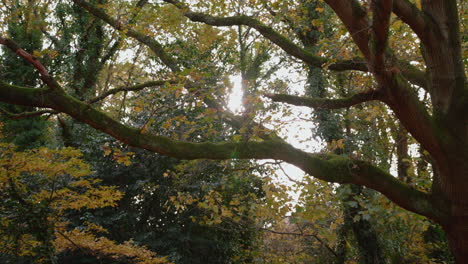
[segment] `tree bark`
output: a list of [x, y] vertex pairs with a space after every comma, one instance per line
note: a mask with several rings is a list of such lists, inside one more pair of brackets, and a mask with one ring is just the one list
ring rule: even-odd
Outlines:
[[408, 171], [409, 167], [410, 169], [410, 157], [408, 151], [408, 136], [406, 130], [400, 124], [396, 132], [397, 133], [396, 137], [397, 159], [397, 164], [398, 178], [403, 181], [405, 182], [409, 182], [412, 180], [409, 178]]
[[447, 235], [450, 247], [455, 258], [457, 264], [468, 263], [468, 206], [452, 205], [452, 212], [455, 214], [452, 216], [447, 224], [442, 225]]

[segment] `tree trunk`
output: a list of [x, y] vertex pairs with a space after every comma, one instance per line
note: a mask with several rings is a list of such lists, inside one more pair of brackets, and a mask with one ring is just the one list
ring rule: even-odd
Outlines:
[[408, 174], [409, 174], [408, 171], [411, 165], [410, 162], [410, 157], [408, 151], [408, 136], [406, 131], [402, 125], [400, 124], [396, 133], [397, 133], [396, 137], [397, 159], [397, 166], [398, 178], [402, 181], [406, 182], [410, 182], [411, 181]]
[[[438, 197], [433, 200], [441, 210], [445, 211], [446, 217], [439, 222], [446, 234], [450, 249], [455, 259], [455, 263], [460, 264], [468, 263], [468, 181], [463, 180], [468, 174], [468, 164], [457, 163], [457, 160], [462, 160], [461, 157], [465, 157], [468, 155], [464, 155], [464, 150], [456, 150], [455, 148], [451, 154], [452, 157], [454, 152], [460, 156], [457, 159], [449, 157], [455, 161], [449, 165], [451, 175], [449, 176], [445, 175], [442, 171], [435, 169], [433, 170], [436, 172], [435, 176], [439, 176], [434, 181], [433, 196]], [[459, 176], [459, 180], [453, 183], [450, 180], [453, 175]], [[436, 183], [440, 180], [440, 184]], [[464, 160], [468, 160], [468, 157]]]
[[452, 217], [449, 222], [449, 223], [443, 226], [447, 236], [451, 250], [455, 258], [457, 264], [461, 264], [468, 263], [468, 206], [464, 206], [464, 208], [458, 208], [460, 215]]
[[436, 191], [442, 195], [435, 194], [444, 200], [441, 204], [439, 200], [435, 201], [439, 207], [444, 206], [445, 212], [449, 216], [444, 219], [440, 223], [446, 233], [450, 248], [455, 258], [457, 264], [463, 264], [468, 263], [468, 177], [468, 155], [463, 143], [464, 139], [460, 139], [460, 146], [447, 151], [448, 165], [448, 173], [440, 169], [440, 190]]

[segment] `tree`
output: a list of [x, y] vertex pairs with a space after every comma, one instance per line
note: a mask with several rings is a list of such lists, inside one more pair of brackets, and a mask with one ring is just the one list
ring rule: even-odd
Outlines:
[[[367, 219], [359, 218], [359, 213], [363, 211], [359, 204], [353, 207], [354, 196], [358, 196], [362, 194], [362, 186], [356, 185], [345, 185], [341, 188], [348, 188], [352, 191], [343, 197], [343, 214], [344, 222], [338, 232], [341, 237], [338, 241], [338, 255], [336, 263], [343, 263], [346, 259], [346, 235], [351, 229], [357, 241], [361, 257], [360, 258], [360, 263], [373, 263], [375, 264], [383, 262], [381, 246], [373, 227]], [[348, 154], [352, 152], [352, 137], [350, 129], [342, 129], [339, 121], [344, 119], [344, 123], [348, 123], [345, 116], [341, 119], [337, 113], [333, 113], [331, 109], [317, 109], [314, 113], [314, 118], [317, 124], [317, 134], [328, 143], [343, 141], [345, 137], [342, 135], [346, 134], [345, 148], [335, 148], [333, 152], [339, 155], [344, 153]], [[320, 98], [327, 98], [327, 93], [323, 71], [319, 66], [307, 65], [307, 80], [306, 95], [311, 97]], [[301, 31], [298, 32], [298, 37], [301, 41], [305, 49], [313, 52], [319, 48], [317, 42], [322, 38], [326, 38], [327, 33], [331, 36], [332, 28], [330, 24], [326, 29], [319, 30], [318, 26], [306, 22]], [[302, 1], [302, 10], [301, 20], [310, 21], [320, 18], [324, 3]], [[359, 220], [353, 220], [356, 216]]]
[[[70, 230], [68, 226], [72, 220], [69, 216], [82, 209], [92, 209], [115, 206], [123, 194], [111, 186], [99, 186], [100, 180], [90, 177], [90, 166], [83, 162], [81, 152], [75, 149], [69, 148], [54, 150], [43, 147], [22, 152], [16, 151], [13, 145], [1, 143], [0, 148], [0, 187], [1, 193], [0, 236], [2, 243], [0, 250], [1, 255], [7, 263], [21, 263], [34, 261], [34, 263], [57, 263], [57, 253], [67, 251], [80, 250], [87, 254], [116, 260], [127, 259], [137, 263], [170, 263], [165, 258], [157, 257], [155, 253], [130, 241], [126, 241], [121, 244], [102, 236], [95, 234], [108, 232], [104, 228], [91, 222], [82, 222], [80, 226]], [[7, 258], [13, 255], [17, 258]]]
[[[31, 148], [43, 145], [47, 142], [45, 134], [46, 124], [43, 117], [37, 116], [27, 119], [15, 119], [15, 114], [31, 111], [35, 109], [31, 107], [17, 106], [2, 104], [1, 111], [12, 118], [1, 118], [4, 125], [5, 140], [15, 143], [19, 148]], [[40, 50], [42, 47], [42, 32], [35, 26], [43, 21], [44, 14], [41, 12], [33, 12], [32, 6], [26, 7], [19, 4], [14, 4], [5, 13], [12, 18], [5, 23], [11, 36], [27, 50]], [[34, 69], [26, 62], [14, 54], [7, 52], [2, 57], [2, 66], [0, 66], [0, 74], [3, 80], [24, 86], [31, 87], [35, 87], [40, 82]], [[4, 45], [1, 50], [6, 51]]]
[[[197, 8], [176, 0], [167, 0], [153, 4], [154, 9], [150, 10], [139, 20], [134, 21], [123, 16], [114, 5], [95, 5], [82, 0], [73, 0], [75, 4], [105, 22], [113, 29], [145, 46], [152, 52], [149, 59], [153, 56], [162, 69], [171, 71], [186, 93], [200, 96], [201, 103], [214, 110], [225, 123], [239, 130], [245, 118], [236, 116], [223, 108], [222, 94], [207, 82], [208, 77], [194, 74], [194, 70], [178, 56], [176, 50], [171, 50], [168, 43], [162, 41], [157, 30], [144, 23], [161, 22], [154, 14], [161, 16], [168, 12], [183, 15], [191, 21], [218, 27], [245, 26], [254, 30], [273, 43], [289, 56], [305, 64], [334, 71], [354, 70], [366, 72], [373, 77], [372, 88], [363, 89], [347, 98], [318, 98], [269, 93], [265, 95], [274, 101], [317, 108], [337, 109], [356, 105], [371, 101], [378, 101], [386, 105], [411, 135], [430, 156], [433, 162], [432, 188], [427, 192], [414, 188], [370, 162], [350, 156], [322, 153], [309, 153], [295, 148], [282, 139], [272, 129], [267, 129], [261, 124], [251, 124], [257, 136], [246, 139], [223, 142], [190, 142], [152, 133], [142, 128], [130, 127], [123, 121], [117, 121], [94, 106], [70, 95], [62, 85], [63, 80], [51, 74], [38, 58], [27, 52], [5, 35], [0, 36], [0, 43], [27, 61], [38, 71], [45, 86], [41, 88], [28, 88], [16, 83], [0, 82], [0, 100], [6, 103], [43, 108], [67, 114], [130, 145], [181, 159], [272, 159], [281, 160], [295, 165], [314, 177], [330, 182], [358, 184], [378, 191], [403, 208], [426, 217], [440, 224], [447, 234], [451, 249], [458, 263], [468, 262], [468, 179], [468, 145], [467, 128], [468, 92], [464, 62], [462, 58], [459, 7], [456, 1], [433, 0], [416, 3], [405, 0], [383, 0], [364, 3], [354, 0], [324, 0], [330, 11], [334, 12], [352, 40], [350, 51], [356, 46], [360, 55], [344, 60], [315, 54], [299, 45], [274, 25], [266, 24], [276, 22], [274, 14], [277, 4], [262, 8], [262, 1], [249, 3], [255, 12], [243, 15], [229, 16], [229, 6], [217, 0]], [[391, 38], [408, 36], [391, 29], [392, 19], [399, 19], [412, 30], [409, 34], [416, 35], [420, 48], [416, 53], [420, 57], [409, 61], [404, 59], [398, 47], [391, 42]], [[423, 101], [417, 91], [429, 93], [430, 101]], [[155, 85], [154, 81], [150, 84], [142, 84], [133, 90]], [[132, 7], [128, 7], [127, 14], [132, 12]], [[309, 23], [320, 23], [314, 20]], [[415, 41], [411, 44], [414, 49]]]

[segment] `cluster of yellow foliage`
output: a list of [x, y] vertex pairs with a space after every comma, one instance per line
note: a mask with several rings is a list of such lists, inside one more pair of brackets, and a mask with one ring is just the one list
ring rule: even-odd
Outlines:
[[[38, 149], [28, 150], [20, 152], [15, 150], [14, 145], [1, 143], [0, 146], [0, 190], [12, 189], [18, 199], [22, 199], [28, 202], [31, 207], [37, 204], [45, 203], [49, 205], [53, 212], [53, 216], [60, 216], [64, 210], [72, 209], [77, 210], [84, 208], [94, 209], [109, 206], [115, 206], [117, 201], [124, 195], [113, 187], [96, 185], [101, 181], [87, 176], [92, 173], [89, 166], [81, 159], [82, 155], [80, 151], [72, 148], [65, 148], [56, 150], [43, 147]], [[31, 186], [33, 184], [39, 184], [41, 185]]]
[[[108, 257], [114, 259], [132, 259], [134, 263], [143, 264], [165, 264], [170, 262], [164, 257], [157, 257], [155, 253], [143, 247], [137, 245], [132, 241], [127, 241], [121, 244], [117, 244], [116, 242], [103, 237], [98, 237], [91, 232], [96, 228], [91, 227], [86, 230], [82, 230], [76, 229], [61, 233], [60, 234], [55, 241], [57, 251], [74, 250], [79, 249], [85, 251], [98, 257]], [[102, 231], [102, 227], [98, 228]]]
[[[141, 264], [169, 263], [166, 259], [157, 257], [154, 252], [136, 245], [131, 240], [120, 245], [104, 237], [98, 237], [92, 232], [107, 232], [103, 228], [87, 222], [87, 230], [74, 229], [67, 232], [68, 223], [65, 212], [70, 210], [91, 209], [116, 206], [123, 194], [114, 187], [100, 185], [100, 180], [89, 176], [92, 172], [89, 165], [82, 160], [82, 153], [78, 150], [71, 148], [56, 149], [42, 148], [17, 152], [14, 145], [10, 144], [0, 143], [0, 191], [3, 199], [0, 203], [0, 210], [5, 213], [0, 214], [0, 240], [5, 242], [4, 246], [0, 247], [0, 253], [22, 256], [31, 256], [45, 262], [50, 256], [38, 256], [38, 249], [47, 245], [53, 245], [52, 251], [54, 255], [65, 250], [84, 250], [89, 254], [117, 259], [123, 258], [130, 259]], [[31, 232], [25, 226], [32, 226], [47, 230], [41, 230], [41, 236]], [[26, 230], [21, 234], [11, 232], [18, 229]], [[32, 213], [27, 216], [21, 215], [25, 210]], [[53, 234], [48, 237], [43, 237], [44, 233]], [[14, 204], [19, 208], [12, 208], [10, 204]]]

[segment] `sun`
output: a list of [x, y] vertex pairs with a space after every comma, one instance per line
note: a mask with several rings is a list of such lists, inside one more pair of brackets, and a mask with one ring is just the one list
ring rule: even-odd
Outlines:
[[227, 108], [234, 113], [238, 114], [242, 112], [243, 111], [243, 107], [242, 102], [243, 94], [241, 82], [242, 82], [242, 78], [239, 73], [235, 75], [230, 75], [229, 79], [232, 84], [232, 89], [229, 95], [228, 96], [228, 101]]

